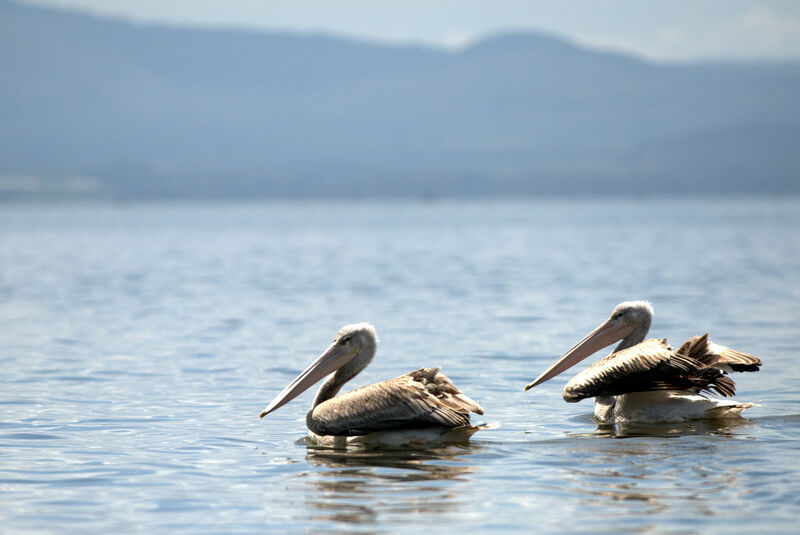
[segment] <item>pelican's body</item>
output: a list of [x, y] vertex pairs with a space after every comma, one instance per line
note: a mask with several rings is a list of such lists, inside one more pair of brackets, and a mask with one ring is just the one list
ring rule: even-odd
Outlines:
[[563, 389], [563, 398], [569, 402], [576, 402], [586, 398], [594, 398], [594, 416], [602, 422], [639, 423], [672, 422], [695, 419], [738, 417], [741, 412], [754, 404], [706, 397], [702, 393], [715, 392], [723, 396], [734, 396], [735, 384], [726, 374], [730, 372], [758, 371], [761, 361], [756, 357], [721, 346], [710, 341], [707, 334], [694, 337], [675, 350], [663, 339], [645, 339], [652, 320], [653, 312], [650, 304], [642, 300], [618, 304], [608, 320], [599, 326], [565, 354], [532, 383], [526, 386], [526, 390], [552, 378], [604, 347], [621, 340], [614, 352], [573, 377]]
[[280, 393], [261, 414], [261, 418], [286, 403], [330, 373], [335, 372], [320, 388], [313, 405], [306, 418], [310, 442], [321, 445], [342, 446], [349, 444], [386, 444], [390, 445], [447, 443], [465, 441], [476, 431], [487, 426], [470, 426], [470, 412], [482, 414], [482, 408], [467, 396], [436, 368], [422, 368], [396, 378], [366, 386], [338, 395], [342, 386], [365, 368], [375, 354], [378, 340], [373, 326], [364, 323], [345, 326], [341, 329], [330, 347]]

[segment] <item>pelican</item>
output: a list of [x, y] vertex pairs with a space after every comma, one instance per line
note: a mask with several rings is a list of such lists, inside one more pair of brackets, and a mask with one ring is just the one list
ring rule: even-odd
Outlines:
[[674, 422], [697, 419], [738, 417], [741, 412], [755, 404], [706, 397], [701, 394], [715, 392], [726, 398], [735, 394], [735, 382], [725, 373], [758, 371], [762, 361], [758, 358], [711, 342], [706, 334], [689, 339], [676, 351], [667, 344], [666, 339], [645, 339], [652, 321], [653, 307], [646, 300], [619, 303], [608, 319], [592, 331], [525, 388], [527, 390], [554, 377], [603, 348], [617, 341], [622, 340], [612, 353], [579, 373], [568, 382], [561, 393], [566, 402], [577, 402], [583, 399], [594, 397], [594, 416], [602, 422], [639, 423]]
[[338, 447], [354, 444], [385, 444], [392, 445], [453, 443], [466, 441], [476, 430], [489, 428], [489, 425], [470, 426], [470, 413], [484, 414], [481, 407], [467, 396], [436, 368], [421, 368], [402, 376], [337, 395], [342, 386], [363, 370], [371, 361], [376, 351], [378, 339], [375, 328], [366, 322], [343, 326], [327, 349], [278, 394], [260, 414], [261, 418], [287, 403], [324, 377], [335, 372], [319, 389], [311, 409], [306, 417], [310, 443]]

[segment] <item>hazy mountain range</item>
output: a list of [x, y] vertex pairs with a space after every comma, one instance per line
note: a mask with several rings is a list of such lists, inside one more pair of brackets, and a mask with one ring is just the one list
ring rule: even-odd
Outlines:
[[146, 25], [0, 1], [0, 198], [68, 191], [126, 198], [196, 197], [586, 194], [800, 192], [800, 63], [743, 64], [739, 63], [659, 64], [620, 54], [582, 48], [554, 37], [535, 34], [499, 35], [462, 50], [448, 51], [417, 46], [390, 46], [327, 36]]

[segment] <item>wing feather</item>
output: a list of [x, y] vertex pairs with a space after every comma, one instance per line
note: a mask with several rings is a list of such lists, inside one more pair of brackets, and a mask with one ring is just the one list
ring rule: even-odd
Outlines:
[[676, 352], [662, 339], [651, 339], [612, 354], [579, 373], [565, 385], [563, 396], [566, 401], [575, 402], [585, 398], [607, 395], [620, 395], [624, 393], [658, 390], [676, 390], [697, 393], [714, 391], [723, 396], [732, 396], [735, 392], [735, 382], [725, 375], [725, 371], [749, 371], [760, 364], [760, 360], [750, 355], [733, 351], [707, 341], [707, 334], [689, 340]]
[[595, 363], [579, 373], [568, 382], [563, 391], [563, 396], [566, 401], [575, 402], [585, 398], [603, 395], [617, 395], [628, 392], [652, 389], [653, 383], [669, 376], [684, 373], [690, 373], [693, 369], [692, 363], [684, 358], [674, 358], [674, 352], [664, 339], [649, 339], [629, 348], [614, 353]]
[[439, 372], [439, 368], [421, 368], [408, 374], [379, 383], [365, 386], [335, 397], [320, 404], [307, 414], [308, 428], [320, 435], [362, 435], [377, 431], [435, 426], [454, 427], [469, 425], [471, 412], [482, 414], [480, 406], [464, 394], [445, 376]]
[[717, 368], [725, 372], [757, 372], [762, 364], [760, 359], [752, 355], [737, 351], [712, 342], [707, 333], [699, 336], [692, 337], [679, 348], [677, 352], [688, 356], [709, 366]]

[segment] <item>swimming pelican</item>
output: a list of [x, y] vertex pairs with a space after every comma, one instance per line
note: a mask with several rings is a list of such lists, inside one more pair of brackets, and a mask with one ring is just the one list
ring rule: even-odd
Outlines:
[[567, 383], [562, 394], [564, 401], [573, 402], [594, 397], [594, 416], [602, 422], [636, 422], [641, 423], [672, 422], [695, 419], [735, 417], [755, 404], [709, 398], [700, 393], [714, 391], [723, 396], [734, 396], [735, 384], [725, 373], [758, 371], [762, 361], [756, 357], [711, 342], [706, 334], [691, 338], [676, 351], [667, 344], [666, 339], [644, 339], [650, 328], [653, 315], [652, 305], [644, 300], [619, 303], [608, 319], [562, 356], [534, 381], [526, 386], [527, 390], [556, 376], [601, 349], [617, 341], [622, 340], [612, 353], [579, 373]]
[[477, 430], [491, 427], [487, 425], [470, 426], [470, 413], [484, 414], [481, 407], [467, 396], [436, 368], [422, 368], [396, 378], [359, 388], [337, 396], [341, 387], [364, 369], [371, 361], [376, 351], [378, 339], [374, 327], [367, 323], [345, 325], [338, 333], [329, 348], [281, 391], [260, 414], [261, 418], [285, 404], [329, 374], [336, 371], [320, 388], [306, 419], [310, 441], [316, 444], [334, 446], [344, 446], [348, 444], [434, 444], [464, 442]]

